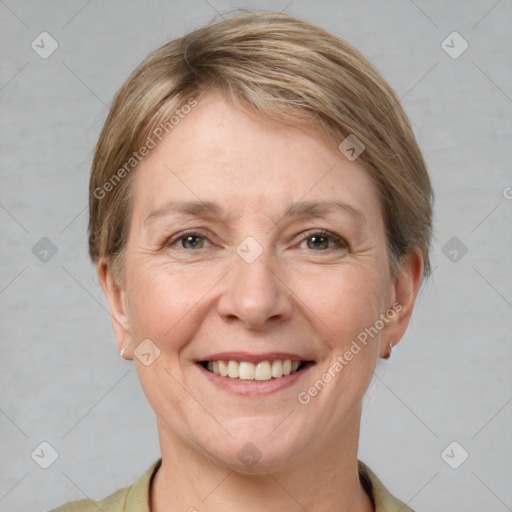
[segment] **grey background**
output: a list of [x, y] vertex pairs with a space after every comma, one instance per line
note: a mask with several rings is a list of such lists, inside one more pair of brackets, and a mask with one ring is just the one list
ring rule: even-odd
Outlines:
[[[288, 2], [212, 1], [26, 1], [0, 0], [1, 31], [0, 120], [1, 167], [0, 338], [0, 511], [43, 511], [86, 496], [98, 499], [134, 482], [160, 455], [154, 416], [140, 389], [133, 363], [119, 358], [102, 293], [86, 253], [87, 183], [93, 148], [113, 94], [131, 71], [152, 49], [236, 7], [282, 10], [305, 18], [347, 39], [372, 60], [402, 98], [426, 158], [436, 192], [436, 230], [433, 254], [434, 275], [421, 293], [410, 328], [390, 361], [380, 363], [365, 402], [359, 455], [396, 495], [418, 511], [512, 511], [512, 342], [512, 275], [510, 269], [512, 201], [511, 146], [512, 124], [512, 4], [510, 0], [441, 1], [401, 0]], [[30, 46], [42, 31], [48, 31], [60, 46], [48, 59], [42, 59]], [[38, 466], [30, 454], [45, 440], [58, 452], [58, 459], [46, 470]], [[467, 460], [455, 470], [440, 455], [455, 440], [470, 454]], [[469, 43], [469, 48], [455, 60], [440, 45], [455, 30]], [[49, 238], [58, 250], [46, 263], [38, 259], [31, 248], [43, 237]], [[468, 249], [465, 255], [454, 246], [443, 247], [454, 236]], [[461, 460], [459, 448], [449, 453], [452, 464]]]

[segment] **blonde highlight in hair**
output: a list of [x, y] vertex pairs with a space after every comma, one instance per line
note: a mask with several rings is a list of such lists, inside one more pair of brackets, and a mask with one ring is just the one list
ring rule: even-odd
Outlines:
[[[214, 90], [220, 90], [239, 108], [290, 124], [314, 123], [325, 136], [326, 142], [336, 148], [348, 135], [354, 135], [364, 143], [365, 149], [358, 158], [374, 179], [379, 195], [386, 228], [390, 269], [393, 276], [399, 275], [401, 259], [417, 249], [422, 253], [425, 278], [430, 272], [429, 252], [432, 230], [432, 208], [433, 194], [426, 166], [407, 117], [392, 89], [368, 60], [344, 40], [314, 25], [289, 15], [271, 12], [247, 12], [205, 26], [166, 44], [149, 55], [130, 76], [117, 93], [99, 138], [92, 165], [90, 181], [89, 253], [93, 263], [104, 257], [111, 261], [114, 277], [121, 280], [123, 275], [123, 256], [129, 234], [131, 194], [131, 184], [137, 165], [125, 173], [119, 172], [159, 128], [192, 99], [199, 102], [202, 95]], [[106, 191], [105, 185], [117, 174], [125, 176], [98, 199], [98, 190]]]

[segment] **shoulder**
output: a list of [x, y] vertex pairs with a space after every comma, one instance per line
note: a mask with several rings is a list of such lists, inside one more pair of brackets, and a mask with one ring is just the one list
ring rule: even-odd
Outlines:
[[414, 512], [411, 508], [391, 494], [373, 472], [370, 468], [360, 461], [358, 462], [359, 473], [361, 482], [365, 490], [369, 495], [374, 503], [375, 512]]
[[48, 512], [97, 512], [100, 510], [106, 512], [124, 512], [124, 506], [130, 487], [126, 488], [120, 489], [109, 496], [100, 501], [89, 499], [82, 499], [70, 502]]
[[131, 486], [120, 489], [103, 499], [99, 501], [91, 499], [82, 499], [67, 503], [48, 512], [96, 512], [100, 511], [105, 512], [149, 512], [149, 491], [152, 478], [160, 466], [162, 458], [160, 458], [150, 466], [150, 468]]

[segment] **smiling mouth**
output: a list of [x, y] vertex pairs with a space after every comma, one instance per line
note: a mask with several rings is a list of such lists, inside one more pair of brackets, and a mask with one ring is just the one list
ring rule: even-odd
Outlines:
[[210, 372], [223, 377], [237, 380], [258, 381], [268, 381], [285, 377], [292, 374], [299, 372], [314, 363], [313, 361], [302, 361], [286, 359], [284, 360], [274, 360], [272, 361], [266, 360], [255, 363], [244, 361], [226, 360], [202, 361], [198, 363]]

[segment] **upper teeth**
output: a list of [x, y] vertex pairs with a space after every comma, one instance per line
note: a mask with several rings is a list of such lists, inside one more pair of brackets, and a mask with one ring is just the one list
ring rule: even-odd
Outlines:
[[256, 364], [250, 362], [229, 360], [230, 361], [220, 360], [215, 361], [209, 361], [207, 365], [208, 370], [218, 375], [235, 379], [267, 381], [284, 375], [288, 375], [298, 369], [300, 361], [284, 360], [276, 360], [272, 362], [268, 361], [262, 361]]

